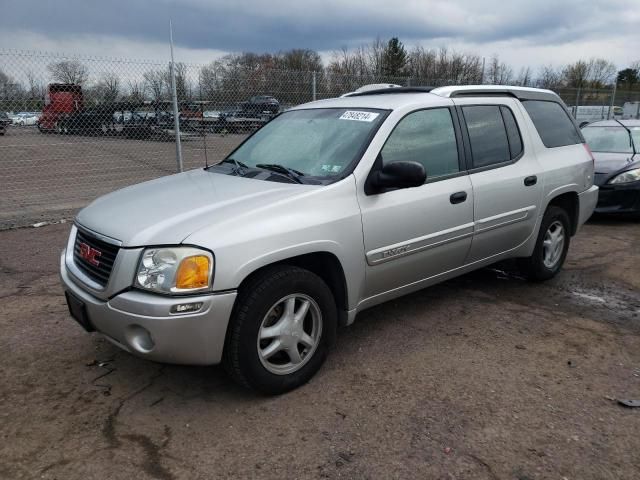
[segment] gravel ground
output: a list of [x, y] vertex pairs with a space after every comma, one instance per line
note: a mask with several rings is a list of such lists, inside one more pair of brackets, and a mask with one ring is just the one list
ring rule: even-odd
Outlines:
[[472, 479], [637, 479], [640, 474], [640, 409], [622, 408], [615, 398], [640, 399], [640, 222], [598, 221], [589, 223], [574, 240], [564, 272], [546, 284], [529, 284], [503, 268], [485, 269], [362, 313], [353, 326], [343, 330], [329, 360], [311, 383], [282, 397], [259, 397], [232, 384], [220, 367], [198, 368], [159, 365], [130, 356], [95, 335], [88, 335], [69, 318], [57, 276], [58, 257], [70, 225], [0, 231], [0, 479], [132, 479], [306, 478], [390, 479], [395, 478]]
[[[136, 140], [119, 137], [43, 134], [34, 127], [9, 127], [6, 135], [0, 137], [0, 230], [41, 222], [73, 217], [76, 211], [101, 195], [123, 187], [177, 172], [175, 143], [164, 141]], [[209, 163], [218, 163], [247, 136], [240, 134], [227, 135], [207, 134], [206, 155]], [[205, 165], [205, 147], [202, 136], [183, 139], [182, 146], [185, 169], [201, 168]]]

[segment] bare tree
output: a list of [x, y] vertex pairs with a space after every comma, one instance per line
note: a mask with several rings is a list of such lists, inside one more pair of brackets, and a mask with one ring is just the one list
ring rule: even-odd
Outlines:
[[522, 86], [533, 86], [533, 78], [532, 71], [531, 67], [527, 66], [528, 67], [522, 67], [518, 76], [518, 79], [516, 80], [516, 84]]
[[408, 61], [409, 68], [412, 77], [417, 77], [419, 82], [426, 78], [428, 83], [434, 77], [437, 61], [437, 56], [435, 50], [428, 50], [421, 46], [416, 46], [409, 52]]
[[368, 60], [371, 72], [378, 75], [382, 75], [384, 56], [386, 48], [386, 42], [379, 37], [376, 38], [369, 47], [367, 52]]
[[615, 64], [603, 58], [593, 58], [589, 61], [590, 69], [590, 77], [589, 79], [591, 88], [603, 88], [610, 84], [614, 81], [617, 71]]
[[328, 69], [331, 73], [354, 76], [365, 76], [373, 73], [370, 67], [367, 50], [365, 46], [360, 46], [355, 49], [351, 50], [344, 47], [340, 50], [333, 53], [332, 59], [329, 64]]
[[[190, 101], [192, 98], [192, 89], [188, 77], [188, 69], [187, 65], [181, 62], [174, 63], [176, 90], [177, 97], [179, 101]], [[167, 91], [172, 92], [171, 81], [171, 71], [169, 66], [166, 72], [164, 79], [166, 84]]]
[[146, 89], [150, 94], [153, 101], [160, 101], [163, 97], [165, 90], [165, 72], [157, 70], [151, 70], [144, 73], [143, 76], [144, 82]]
[[44, 97], [45, 89], [42, 83], [31, 70], [26, 72], [26, 77], [28, 85], [28, 94], [31, 99], [39, 99]]
[[315, 71], [317, 72], [323, 70], [322, 62], [319, 54], [313, 50], [305, 49], [293, 49], [288, 51], [280, 52], [273, 56], [272, 61], [274, 68], [291, 71], [301, 71], [310, 72]]
[[209, 65], [203, 66], [200, 71], [199, 75], [200, 95], [206, 99], [213, 99], [217, 91], [221, 85], [221, 79], [218, 73], [218, 65], [214, 62]]
[[22, 86], [16, 82], [14, 78], [6, 74], [0, 70], [0, 97], [4, 100], [12, 100], [20, 98], [22, 96], [23, 92]]
[[416, 46], [408, 53], [408, 68], [412, 77], [417, 77], [419, 83], [432, 85], [439, 84], [458, 83], [462, 84], [477, 83], [481, 82], [482, 72], [481, 60], [479, 56], [449, 50], [444, 47], [437, 50]]
[[494, 55], [490, 60], [487, 73], [487, 79], [488, 83], [496, 85], [505, 85], [513, 83], [513, 72], [512, 68], [503, 62], [500, 62], [498, 55]]
[[578, 88], [603, 88], [612, 83], [616, 74], [616, 68], [614, 64], [605, 59], [599, 58], [592, 58], [588, 60], [579, 60], [571, 64], [565, 66], [562, 72], [562, 81], [567, 87]]
[[100, 100], [104, 102], [109, 102], [111, 103], [116, 101], [120, 93], [120, 79], [114, 72], [106, 72], [102, 74], [96, 88]]
[[540, 88], [552, 89], [558, 87], [561, 83], [562, 73], [557, 69], [550, 65], [542, 67], [539, 72], [537, 80], [536, 85]]
[[88, 69], [86, 66], [77, 60], [65, 60], [49, 64], [47, 67], [54, 81], [64, 83], [81, 85], [87, 82], [89, 76]]
[[562, 71], [562, 83], [568, 87], [575, 88], [582, 88], [587, 87], [590, 75], [590, 66], [588, 62], [583, 60], [579, 60], [571, 64], [565, 66]]
[[128, 97], [128, 101], [132, 103], [142, 103], [145, 99], [145, 86], [143, 82], [137, 81], [129, 80], [128, 85], [128, 90], [129, 92]]

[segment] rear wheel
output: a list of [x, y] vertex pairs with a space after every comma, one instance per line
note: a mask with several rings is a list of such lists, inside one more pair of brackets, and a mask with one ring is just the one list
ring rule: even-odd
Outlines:
[[556, 206], [550, 206], [544, 215], [533, 254], [527, 258], [519, 259], [519, 265], [524, 274], [531, 280], [540, 281], [551, 279], [561, 270], [567, 254], [570, 242], [570, 218], [565, 210]]
[[227, 335], [223, 363], [230, 376], [240, 384], [267, 394], [280, 394], [306, 383], [318, 370], [324, 362], [337, 325], [337, 314], [335, 302], [328, 286], [314, 273], [297, 267], [287, 266], [274, 266], [261, 271], [245, 285], [240, 292]]

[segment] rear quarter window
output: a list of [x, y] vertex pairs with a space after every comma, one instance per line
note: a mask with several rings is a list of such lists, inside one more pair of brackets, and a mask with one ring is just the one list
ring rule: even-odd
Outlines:
[[552, 101], [527, 100], [522, 102], [537, 130], [545, 147], [550, 148], [578, 144], [583, 142], [581, 135], [565, 110], [560, 104]]

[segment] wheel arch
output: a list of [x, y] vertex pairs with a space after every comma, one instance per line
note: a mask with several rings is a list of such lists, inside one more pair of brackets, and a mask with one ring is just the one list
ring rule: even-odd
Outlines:
[[556, 194], [549, 199], [543, 213], [551, 206], [556, 206], [561, 208], [567, 212], [570, 220], [570, 235], [573, 236], [577, 232], [579, 216], [579, 200], [578, 193], [572, 190]]
[[264, 270], [279, 265], [285, 265], [296, 266], [312, 272], [320, 277], [327, 285], [331, 291], [335, 300], [338, 313], [338, 319], [340, 324], [346, 324], [347, 318], [347, 312], [349, 308], [348, 286], [344, 269], [340, 260], [334, 253], [327, 251], [314, 251], [314, 252], [299, 254], [276, 260], [256, 268], [244, 276], [237, 289], [241, 290], [251, 279]]

